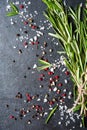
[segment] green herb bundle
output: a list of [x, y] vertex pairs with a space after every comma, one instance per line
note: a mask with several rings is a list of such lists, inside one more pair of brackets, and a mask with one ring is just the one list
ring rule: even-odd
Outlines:
[[72, 108], [68, 110], [70, 111], [68, 112], [80, 110], [80, 113], [82, 117], [87, 116], [87, 2], [86, 0], [84, 8], [82, 8], [82, 4], [81, 4], [74, 10], [70, 7], [65, 7], [62, 0], [43, 0], [43, 1], [47, 6], [48, 7], [45, 13], [46, 18], [49, 20], [52, 25], [54, 30], [54, 34], [49, 33], [51, 34], [50, 35], [58, 39], [62, 45], [63, 49], [65, 54], [66, 52], [67, 58], [65, 58], [65, 62], [66, 66], [69, 70], [71, 74], [71, 77], [74, 83], [74, 98], [75, 100]]
[[10, 3], [10, 5], [11, 11], [7, 13], [8, 18], [9, 17], [14, 16], [19, 14], [19, 9], [12, 3]]

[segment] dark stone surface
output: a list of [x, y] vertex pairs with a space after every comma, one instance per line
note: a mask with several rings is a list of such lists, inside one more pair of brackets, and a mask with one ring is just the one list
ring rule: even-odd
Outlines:
[[[59, 117], [59, 112], [57, 111], [56, 115], [55, 115], [49, 123], [49, 124], [45, 125], [45, 121], [46, 117], [41, 118], [38, 122], [38, 120], [30, 119], [32, 118], [33, 112], [29, 113], [26, 117], [21, 120], [20, 118], [19, 120], [18, 113], [14, 111], [16, 110], [14, 109], [26, 108], [27, 110], [27, 107], [32, 105], [33, 104], [38, 103], [35, 99], [32, 103], [24, 103], [25, 96], [26, 92], [28, 92], [32, 95], [34, 95], [39, 94], [41, 98], [43, 100], [45, 94], [48, 93], [48, 88], [47, 88], [49, 76], [45, 76], [47, 77], [43, 82], [44, 88], [42, 89], [39, 88], [40, 82], [37, 80], [39, 76], [40, 72], [37, 72], [37, 70], [33, 70], [33, 65], [38, 63], [37, 62], [38, 58], [37, 59], [36, 54], [39, 54], [39, 58], [41, 55], [41, 50], [40, 46], [43, 45], [43, 41], [45, 41], [49, 44], [46, 50], [47, 52], [46, 58], [48, 58], [50, 62], [54, 63], [54, 60], [59, 58], [59, 56], [56, 52], [57, 50], [61, 50], [61, 46], [59, 44], [57, 49], [56, 45], [52, 44], [52, 38], [48, 36], [48, 32], [50, 31], [52, 32], [51, 28], [50, 30], [45, 29], [43, 32], [44, 32], [44, 36], [40, 37], [39, 39], [40, 45], [38, 46], [38, 50], [36, 46], [33, 46], [29, 45], [29, 47], [25, 49], [21, 41], [16, 41], [16, 34], [19, 33], [22, 35], [22, 32], [19, 31], [20, 28], [23, 28], [23, 24], [20, 20], [19, 15], [12, 19], [14, 20], [18, 20], [17, 24], [11, 25], [10, 22], [10, 18], [6, 16], [6, 4], [7, 6], [6, 0], [0, 0], [0, 130], [60, 130], [58, 129], [65, 130], [70, 130], [71, 126], [65, 127], [65, 126], [64, 122], [62, 125], [58, 125]], [[29, 5], [29, 13], [32, 13], [34, 16], [34, 11], [37, 10], [38, 14], [38, 15], [34, 17], [34, 20], [37, 25], [41, 25], [43, 24], [47, 29], [48, 23], [44, 25], [43, 20], [44, 22], [45, 18], [43, 15], [43, 11], [44, 11], [46, 7], [42, 2], [41, 0], [31, 0], [31, 5]], [[29, 39], [36, 35], [36, 32], [31, 30], [27, 25], [25, 29], [22, 30], [28, 30], [29, 38]], [[63, 67], [60, 67], [62, 68], [58, 70], [57, 69], [55, 73], [60, 75], [60, 81], [64, 83], [64, 74], [61, 72]], [[84, 1], [81, 0], [77, 0], [70, 1], [72, 0], [67, 0], [67, 3], [71, 5], [75, 6], [79, 3]], [[69, 83], [63, 87], [68, 88], [68, 91], [73, 90], [70, 88], [72, 85], [72, 83], [68, 77]], [[15, 97], [18, 92], [22, 93], [23, 97], [22, 99], [16, 99]], [[43, 106], [44, 107], [47, 112], [48, 110], [48, 105], [43, 103], [44, 102], [40, 101], [39, 104]], [[17, 121], [9, 119], [9, 115], [13, 115], [17, 117]], [[75, 123], [76, 129], [74, 130], [80, 130], [79, 125], [79, 120]], [[53, 48], [53, 50], [52, 57], [50, 57], [49, 51], [48, 53], [49, 48]], [[32, 124], [30, 126], [26, 123], [28, 119], [32, 120]], [[18, 53], [19, 48], [20, 49], [22, 50], [22, 54], [18, 54]], [[54, 96], [55, 94], [54, 93], [50, 93], [50, 97]], [[13, 46], [17, 46], [16, 50], [15, 48], [14, 50]], [[6, 106], [8, 103], [9, 107], [7, 108]], [[32, 69], [28, 70], [28, 68], [29, 67]], [[36, 73], [32, 74], [32, 72], [33, 71]], [[72, 126], [74, 125], [72, 122], [71, 124]], [[20, 1], [20, 3], [25, 0]], [[26, 0], [27, 3], [28, 0]], [[25, 78], [23, 77], [26, 76]], [[68, 102], [70, 101], [65, 101]]]

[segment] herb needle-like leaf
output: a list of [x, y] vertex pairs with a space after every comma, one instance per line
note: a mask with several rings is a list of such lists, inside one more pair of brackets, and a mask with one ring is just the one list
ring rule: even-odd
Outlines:
[[58, 106], [55, 106], [51, 111], [48, 116], [45, 122], [47, 124], [52, 116], [55, 112], [57, 110]]

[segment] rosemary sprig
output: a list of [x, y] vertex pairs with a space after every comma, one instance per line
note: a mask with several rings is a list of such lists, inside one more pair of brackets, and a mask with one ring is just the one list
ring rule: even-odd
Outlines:
[[39, 64], [43, 65], [38, 67], [37, 68], [38, 71], [48, 68], [52, 66], [52, 64], [50, 64], [50, 63], [40, 59], [38, 60]]
[[12, 2], [10, 3], [11, 11], [7, 13], [8, 18], [9, 17], [14, 16], [19, 14], [19, 10]]
[[59, 106], [55, 106], [51, 111], [48, 116], [45, 122], [47, 124], [51, 118], [53, 114], [54, 114], [58, 107]]
[[[83, 116], [86, 116], [87, 108], [86, 110], [87, 90], [87, 0], [86, 1], [84, 7], [82, 11], [82, 4], [80, 4], [74, 11], [71, 7], [67, 8], [69, 7], [66, 8], [63, 3], [63, 0], [43, 0], [43, 1], [47, 6], [47, 10], [45, 11], [45, 15], [46, 17], [50, 22], [51, 23], [54, 30], [54, 34], [50, 33], [50, 35], [58, 39], [62, 45], [63, 49], [67, 56], [67, 58], [65, 58], [65, 62], [66, 66], [69, 70], [71, 72], [71, 76], [72, 80], [74, 83], [75, 87], [74, 92], [76, 97], [72, 108], [68, 112], [80, 110], [80, 114]], [[80, 16], [82, 15], [83, 17]], [[71, 22], [70, 20], [71, 18]]]

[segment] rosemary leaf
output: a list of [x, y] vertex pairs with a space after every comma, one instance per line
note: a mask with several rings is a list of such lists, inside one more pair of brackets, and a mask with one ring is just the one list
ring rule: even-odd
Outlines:
[[40, 71], [45, 69], [51, 67], [51, 65], [44, 65], [36, 68], [38, 69], [36, 70]]
[[13, 12], [8, 12], [7, 15], [9, 17], [13, 16], [18, 15], [17, 13]]
[[45, 65], [49, 65], [51, 64], [43, 60], [39, 59], [38, 62], [41, 64]]
[[51, 64], [50, 63], [40, 59], [38, 60], [39, 64], [43, 65], [42, 66], [38, 66], [37, 69], [38, 71], [43, 70], [47, 68], [49, 68], [53, 65]]
[[47, 124], [52, 116], [55, 112], [57, 110], [58, 106], [55, 106], [51, 111], [48, 116], [45, 122]]
[[11, 9], [11, 11], [6, 14], [8, 17], [14, 16], [19, 14], [19, 9], [12, 3], [10, 3]]
[[12, 3], [10, 3], [10, 5], [13, 11], [17, 13], [19, 13], [19, 9]]

